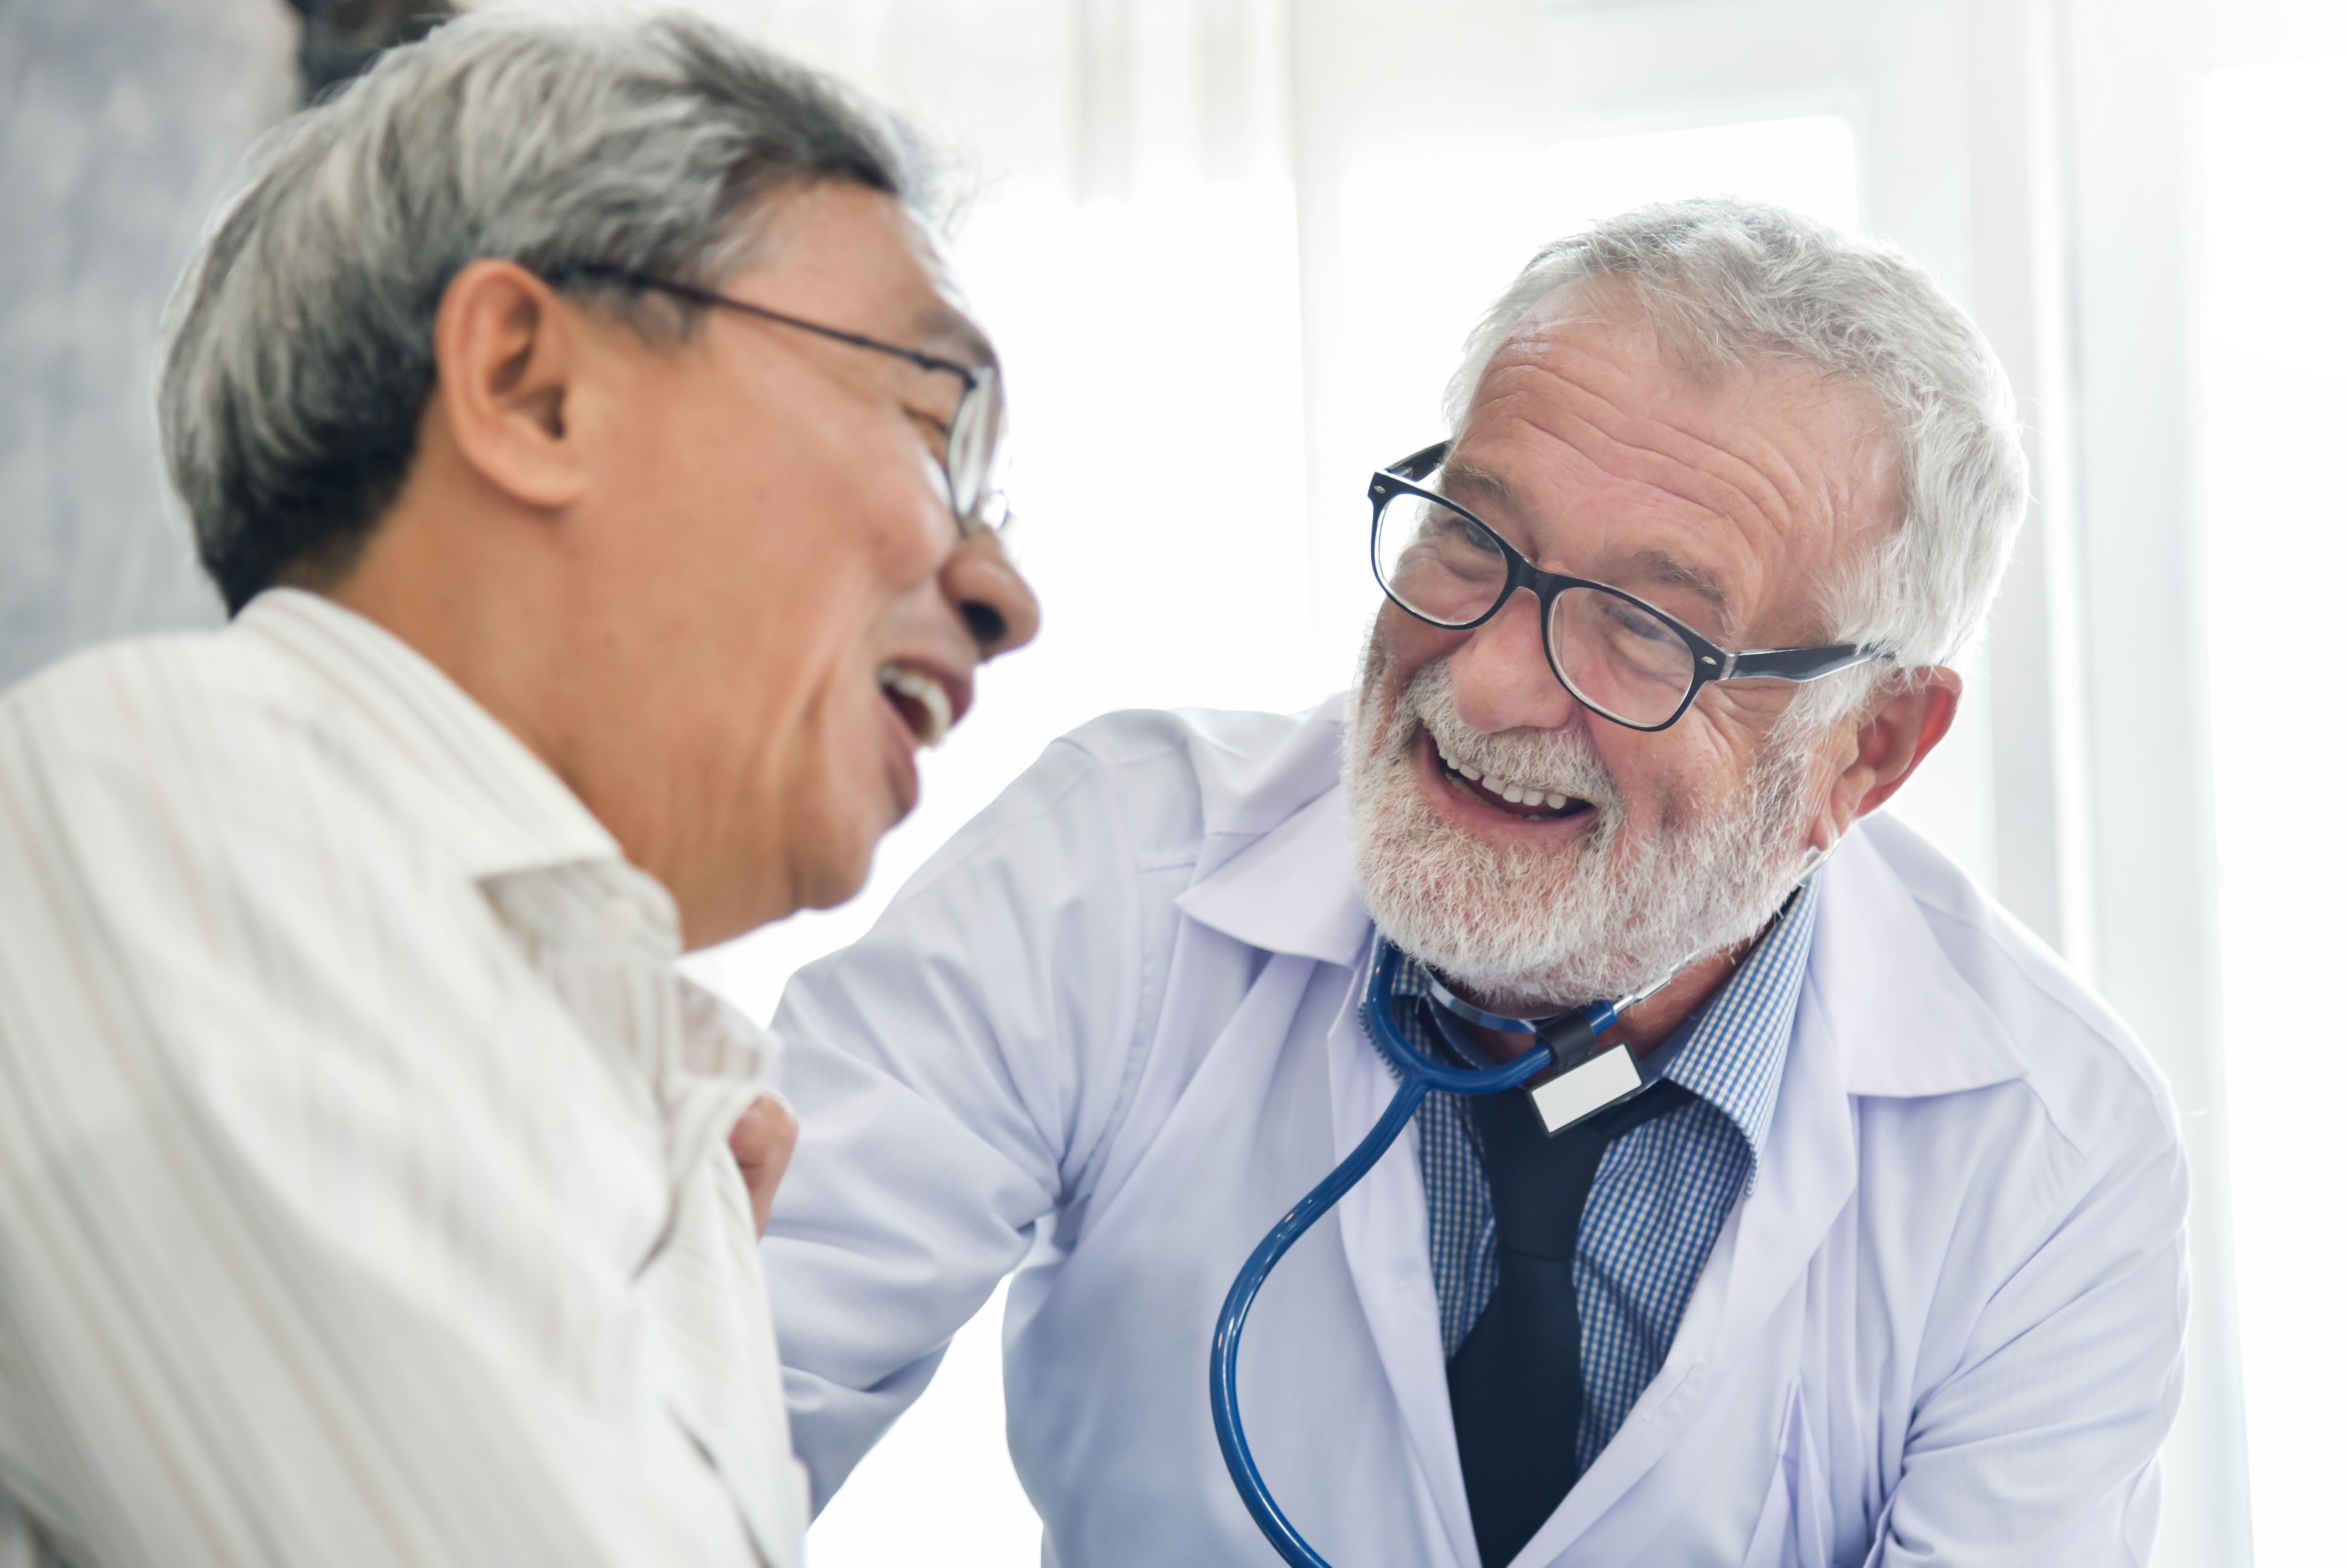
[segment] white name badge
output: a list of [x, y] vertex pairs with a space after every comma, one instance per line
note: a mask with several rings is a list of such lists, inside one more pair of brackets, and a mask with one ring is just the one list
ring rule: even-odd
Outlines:
[[1637, 1092], [1644, 1086], [1628, 1047], [1619, 1045], [1528, 1091], [1547, 1132], [1552, 1136], [1591, 1115]]

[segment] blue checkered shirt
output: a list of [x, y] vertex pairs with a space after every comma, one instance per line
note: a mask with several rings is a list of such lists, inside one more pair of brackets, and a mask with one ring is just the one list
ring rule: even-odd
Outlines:
[[[1612, 1437], [1665, 1357], [1690, 1295], [1730, 1207], [1749, 1188], [1766, 1140], [1811, 939], [1815, 897], [1807, 886], [1712, 999], [1641, 1064], [1643, 1077], [1677, 1081], [1694, 1097], [1685, 1105], [1637, 1128], [1610, 1144], [1595, 1176], [1577, 1243], [1573, 1274], [1581, 1318], [1584, 1394], [1577, 1446], [1579, 1469], [1587, 1469]], [[1417, 1114], [1420, 1158], [1430, 1217], [1430, 1247], [1447, 1360], [1457, 1351], [1492, 1294], [1497, 1275], [1494, 1218], [1476, 1135], [1463, 1099], [1431, 1093]], [[1406, 960], [1395, 972], [1395, 1020], [1408, 1039], [1431, 1054], [1479, 1062], [1473, 1043], [1450, 1015], [1427, 999], [1426, 971]]]

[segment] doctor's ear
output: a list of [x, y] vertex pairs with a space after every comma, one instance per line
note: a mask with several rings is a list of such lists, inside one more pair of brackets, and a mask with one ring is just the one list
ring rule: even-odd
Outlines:
[[1962, 677], [1952, 669], [1935, 666], [1902, 672], [1898, 684], [1860, 712], [1847, 745], [1844, 765], [1829, 787], [1818, 826], [1824, 847], [1832, 845], [1858, 820], [1888, 802], [1947, 734], [1956, 716], [1963, 687]]
[[454, 446], [479, 478], [526, 507], [552, 510], [570, 505], [584, 491], [586, 476], [569, 437], [568, 406], [585, 346], [576, 309], [534, 273], [510, 262], [483, 259], [462, 268], [443, 294], [435, 322], [438, 412]]

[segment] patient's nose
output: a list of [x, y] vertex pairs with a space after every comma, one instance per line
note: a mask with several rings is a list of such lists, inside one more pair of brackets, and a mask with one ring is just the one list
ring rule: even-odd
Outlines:
[[1034, 591], [1004, 553], [999, 534], [985, 529], [971, 535], [949, 558], [941, 576], [948, 599], [956, 605], [983, 657], [989, 658], [1024, 645], [1034, 639], [1040, 625], [1040, 607]]

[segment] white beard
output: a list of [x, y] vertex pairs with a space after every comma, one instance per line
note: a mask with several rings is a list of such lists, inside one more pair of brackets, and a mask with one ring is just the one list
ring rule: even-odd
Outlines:
[[[1356, 879], [1365, 903], [1385, 936], [1487, 1006], [1529, 1016], [1632, 995], [1693, 961], [1749, 940], [1766, 925], [1802, 874], [1807, 811], [1804, 734], [1772, 734], [1756, 757], [1744, 789], [1725, 810], [1704, 810], [1684, 797], [1667, 799], [1650, 842], [1630, 842], [1620, 793], [1593, 745], [1582, 731], [1482, 733], [1459, 717], [1446, 661], [1426, 664], [1390, 703], [1384, 696], [1385, 658], [1374, 635], [1356, 689], [1344, 764]], [[1424, 729], [1457, 761], [1590, 801], [1595, 830], [1552, 849], [1492, 845], [1436, 817], [1420, 799], [1416, 753]]]

